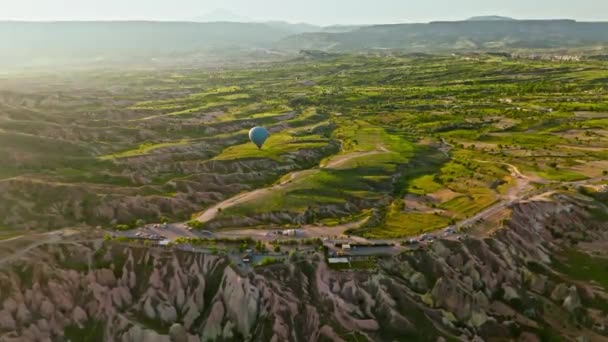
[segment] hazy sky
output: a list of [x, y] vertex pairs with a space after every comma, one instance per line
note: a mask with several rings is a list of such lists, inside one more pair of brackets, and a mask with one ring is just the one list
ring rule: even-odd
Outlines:
[[123, 19], [144, 20], [186, 20], [195, 18], [218, 9], [226, 9], [238, 15], [256, 20], [283, 20], [293, 22], [308, 22], [318, 24], [340, 24], [357, 23], [361, 24], [405, 22], [426, 22], [434, 20], [456, 20], [478, 15], [496, 14], [521, 18], [568, 18], [593, 21], [608, 21], [608, 0], [0, 0], [0, 20], [119, 20]]

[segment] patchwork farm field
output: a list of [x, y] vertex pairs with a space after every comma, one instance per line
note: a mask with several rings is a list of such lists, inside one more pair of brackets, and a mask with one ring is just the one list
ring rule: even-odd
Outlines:
[[[520, 197], [540, 187], [600, 177], [608, 173], [608, 90], [605, 86], [608, 64], [598, 61], [566, 62], [540, 61], [491, 56], [330, 55], [233, 69], [132, 71], [127, 73], [82, 71], [67, 75], [48, 75], [44, 82], [35, 82], [27, 75], [14, 79], [0, 79], [0, 201], [0, 224], [4, 231], [41, 230], [77, 225], [101, 226], [132, 225], [163, 220], [184, 221], [202, 217], [204, 229], [320, 224], [365, 218], [365, 224], [350, 233], [375, 238], [398, 238], [442, 228], [469, 218], [501, 201]], [[265, 126], [271, 134], [261, 151], [248, 140], [247, 131], [254, 126]]]

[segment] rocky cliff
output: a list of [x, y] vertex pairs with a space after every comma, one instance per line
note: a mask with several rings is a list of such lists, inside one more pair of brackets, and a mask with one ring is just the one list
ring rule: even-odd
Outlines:
[[584, 255], [591, 270], [604, 259], [584, 253], [591, 245], [607, 241], [608, 223], [593, 215], [602, 205], [589, 199], [557, 196], [552, 200], [523, 203], [513, 207], [510, 219], [493, 237], [483, 239], [469, 238], [462, 241], [437, 240], [428, 250], [407, 252], [395, 258], [378, 260], [378, 267], [372, 270], [338, 271], [329, 269], [320, 255], [259, 269], [252, 273], [242, 275], [225, 257], [99, 241], [71, 241], [41, 246], [0, 269], [0, 341], [365, 341], [427, 341], [450, 340], [481, 341], [608, 340], [606, 329], [608, 302], [601, 273], [587, 277], [573, 269], [572, 252]]

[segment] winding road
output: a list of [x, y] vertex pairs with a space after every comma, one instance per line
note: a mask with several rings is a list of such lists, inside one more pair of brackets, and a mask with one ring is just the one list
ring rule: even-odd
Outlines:
[[489, 219], [493, 215], [518, 202], [527, 200], [533, 197], [539, 196], [553, 192], [558, 188], [564, 186], [582, 186], [587, 184], [605, 181], [608, 181], [608, 176], [603, 176], [585, 180], [570, 182], [553, 182], [551, 186], [536, 190], [528, 193], [520, 194], [515, 198], [501, 201], [480, 212], [475, 215], [456, 224], [458, 228], [469, 226], [481, 220]]

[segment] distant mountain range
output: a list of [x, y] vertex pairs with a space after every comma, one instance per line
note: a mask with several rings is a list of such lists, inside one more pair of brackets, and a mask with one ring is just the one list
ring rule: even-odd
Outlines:
[[410, 52], [484, 51], [530, 48], [556, 48], [587, 47], [608, 44], [608, 23], [577, 22], [572, 20], [516, 20], [509, 18], [492, 16], [488, 17], [477, 17], [457, 22], [435, 22], [427, 24], [406, 24], [363, 26], [340, 26], [322, 27], [306, 24], [293, 24], [282, 22], [248, 23], [226, 22], [153, 22], [137, 21], [99, 22], [0, 22], [0, 65], [4, 68], [14, 66], [85, 63], [119, 62], [124, 63], [146, 63], [152, 60], [163, 59], [170, 64], [171, 60], [196, 58], [203, 59], [210, 55], [246, 55], [252, 52], [276, 56], [307, 50], [337, 52], [393, 49]]
[[225, 23], [229, 22], [236, 23], [254, 23], [265, 24], [276, 29], [294, 34], [310, 32], [318, 32], [323, 31], [322, 27], [306, 23], [290, 23], [283, 21], [264, 21], [256, 20], [239, 15], [224, 9], [218, 9], [204, 15], [193, 18], [191, 21], [205, 23], [218, 23], [222, 22]]
[[608, 43], [608, 23], [578, 22], [571, 20], [492, 20], [488, 19], [484, 20], [479, 19], [455, 22], [434, 22], [427, 24], [405, 24], [369, 26], [342, 33], [306, 33], [285, 38], [277, 46], [285, 50], [296, 50], [303, 49], [341, 52], [346, 51], [377, 50], [393, 49], [414, 52], [432, 52], [494, 50], [503, 50], [529, 48], [565, 48], [591, 46]]

